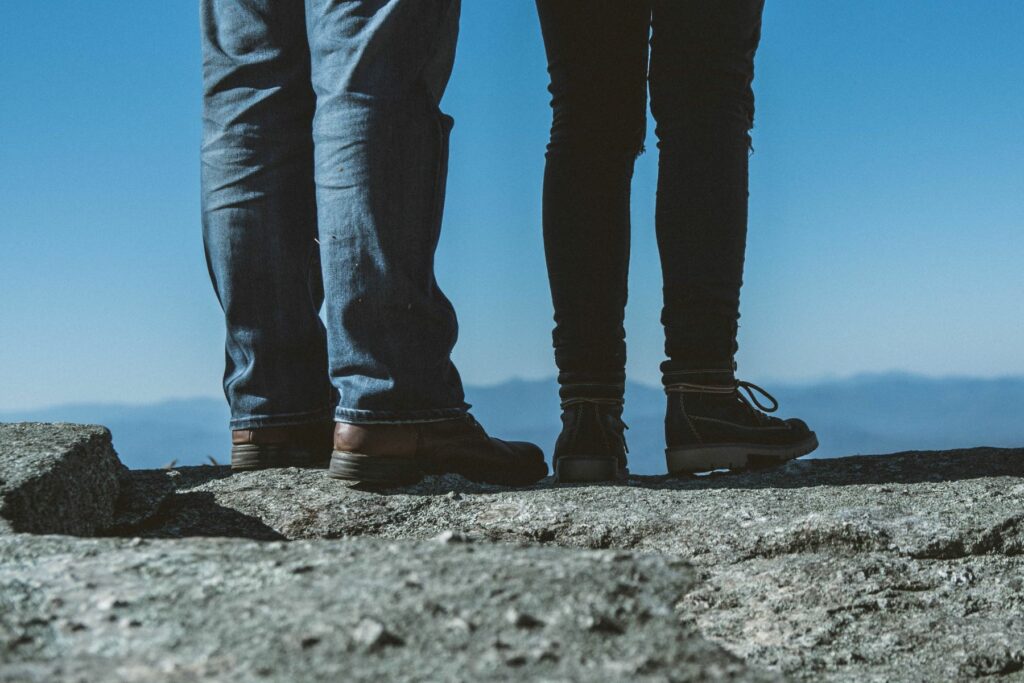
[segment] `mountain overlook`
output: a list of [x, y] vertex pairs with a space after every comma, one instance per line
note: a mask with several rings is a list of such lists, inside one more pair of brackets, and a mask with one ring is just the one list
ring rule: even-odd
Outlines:
[[[977, 446], [1014, 447], [1024, 445], [1024, 378], [977, 379], [969, 378], [928, 378], [904, 374], [880, 374], [806, 384], [770, 384], [765, 387], [780, 401], [779, 416], [801, 416], [816, 430], [821, 445], [812, 458], [914, 450], [936, 450]], [[0, 414], [0, 421], [25, 421], [96, 423], [110, 427], [119, 456], [130, 468], [155, 468], [176, 461], [178, 465], [206, 464], [211, 457], [221, 463], [228, 459], [227, 407], [220, 398], [193, 398], [142, 405], [120, 404], [82, 404]], [[557, 388], [553, 379], [528, 381], [516, 380], [489, 387], [467, 387], [467, 397], [480, 421], [496, 436], [536, 441], [549, 453], [559, 430]], [[639, 475], [664, 472], [662, 424], [665, 397], [659, 388], [635, 383], [627, 384], [625, 419], [629, 425], [630, 469]]]
[[591, 485], [560, 485], [549, 478], [519, 490], [470, 482], [456, 475], [432, 476], [413, 486], [383, 489], [344, 485], [319, 471], [285, 468], [233, 473], [225, 466], [126, 471], [112, 448], [109, 430], [95, 425], [20, 423], [0, 427], [0, 682], [107, 681], [456, 681], [914, 681], [1021, 680], [1024, 660], [1024, 449], [981, 448], [795, 461], [774, 469], [683, 478], [632, 476], [625, 481]]

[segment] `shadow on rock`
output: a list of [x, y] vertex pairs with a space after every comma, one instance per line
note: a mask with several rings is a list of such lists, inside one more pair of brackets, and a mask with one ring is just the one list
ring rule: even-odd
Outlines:
[[825, 486], [842, 486], [935, 483], [1004, 476], [1024, 477], [1024, 449], [981, 448], [960, 450], [907, 452], [885, 455], [861, 456], [827, 459], [807, 459], [792, 461], [778, 468], [737, 472], [717, 472], [706, 475], [677, 478], [666, 476], [630, 478], [629, 485], [643, 488], [679, 490], [714, 489], [786, 489]]
[[156, 514], [134, 528], [124, 529], [111, 535], [130, 535], [154, 538], [210, 537], [229, 537], [259, 540], [288, 540], [285, 536], [255, 517], [218, 504], [213, 493], [203, 491], [177, 492], [167, 499]]
[[917, 451], [880, 455], [822, 459], [805, 459], [793, 461], [779, 467], [676, 477], [667, 475], [653, 476], [632, 476], [627, 481], [586, 484], [557, 484], [551, 476], [532, 486], [516, 488], [472, 482], [455, 475], [431, 476], [412, 486], [385, 488], [338, 483], [354, 490], [381, 495], [431, 496], [468, 494], [481, 495], [518, 491], [525, 493], [553, 489], [606, 488], [630, 487], [659, 490], [742, 489], [788, 489], [824, 486], [844, 486], [948, 482], [1002, 476], [1024, 477], [1024, 449], [981, 448], [944, 451]]

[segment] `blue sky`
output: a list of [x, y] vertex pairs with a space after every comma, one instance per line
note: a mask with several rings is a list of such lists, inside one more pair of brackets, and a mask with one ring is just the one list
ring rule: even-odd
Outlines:
[[[768, 0], [755, 88], [758, 98], [752, 167], [750, 240], [742, 308], [740, 368], [747, 378], [801, 380], [886, 370], [985, 376], [1024, 374], [1024, 131], [1024, 5], [1017, 0]], [[197, 2], [50, 2], [0, 2], [0, 337], [0, 410], [78, 401], [147, 401], [173, 396], [218, 395], [223, 362], [221, 317], [202, 260], [198, 200], [200, 73]], [[462, 328], [456, 358], [468, 384], [553, 375], [550, 347], [551, 309], [541, 248], [540, 185], [548, 122], [545, 63], [532, 1], [465, 0], [461, 45], [445, 108], [456, 117], [448, 210], [438, 257], [438, 278], [459, 311]], [[628, 328], [631, 378], [655, 383], [661, 354], [660, 283], [653, 227], [656, 151], [650, 139], [634, 180], [634, 243]]]

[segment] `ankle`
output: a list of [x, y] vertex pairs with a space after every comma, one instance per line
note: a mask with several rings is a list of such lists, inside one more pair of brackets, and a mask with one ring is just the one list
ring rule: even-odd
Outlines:
[[737, 384], [735, 363], [731, 362], [727, 365], [722, 363], [711, 364], [701, 367], [692, 367], [668, 370], [663, 371], [663, 384], [667, 391], [671, 386], [682, 385], [707, 386], [732, 386]]
[[622, 399], [594, 399], [574, 398], [563, 401], [561, 418], [563, 427], [556, 444], [555, 451], [556, 456], [582, 453], [620, 457], [627, 451], [625, 443], [624, 432], [628, 428], [622, 420], [623, 404]]
[[568, 402], [586, 401], [607, 402], [610, 406], [613, 401], [622, 404], [624, 395], [624, 382], [604, 383], [583, 383], [561, 384], [559, 390], [559, 396], [564, 406]]

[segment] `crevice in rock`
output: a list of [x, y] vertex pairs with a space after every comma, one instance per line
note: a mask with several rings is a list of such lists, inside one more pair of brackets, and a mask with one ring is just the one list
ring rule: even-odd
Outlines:
[[796, 528], [783, 530], [757, 539], [751, 551], [743, 555], [742, 560], [758, 558], [772, 558], [784, 555], [803, 553], [814, 553], [828, 550], [844, 553], [859, 553], [889, 550], [893, 545], [891, 535], [885, 529], [859, 526], [852, 523], [837, 523], [826, 521], [821, 523], [806, 522]]
[[983, 531], [975, 542], [971, 544], [969, 552], [973, 555], [981, 555], [993, 553], [1009, 556], [1016, 556], [1024, 554], [1024, 514], [1018, 514], [1007, 518]]

